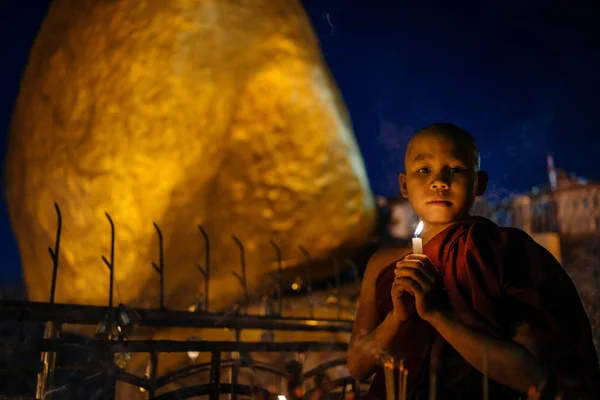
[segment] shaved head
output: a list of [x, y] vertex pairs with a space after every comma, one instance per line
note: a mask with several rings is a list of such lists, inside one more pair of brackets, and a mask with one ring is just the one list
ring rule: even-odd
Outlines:
[[426, 225], [442, 227], [467, 217], [476, 197], [484, 194], [488, 180], [487, 173], [480, 170], [480, 156], [476, 141], [466, 130], [449, 123], [435, 123], [420, 130], [410, 139], [405, 156], [405, 173], [400, 174], [399, 180], [402, 196], [408, 199], [413, 210]]
[[410, 140], [408, 144], [405, 157], [406, 155], [407, 158], [411, 150], [411, 144], [414, 143], [417, 138], [421, 138], [425, 136], [440, 136], [454, 141], [458, 146], [464, 149], [467, 149], [473, 158], [475, 169], [479, 171], [481, 162], [477, 143], [473, 136], [463, 129], [455, 125], [444, 122], [432, 124], [418, 131]]

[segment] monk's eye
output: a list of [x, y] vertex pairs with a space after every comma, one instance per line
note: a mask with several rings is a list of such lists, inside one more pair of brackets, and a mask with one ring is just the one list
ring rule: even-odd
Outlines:
[[424, 167], [425, 168], [420, 168], [417, 172], [421, 174], [425, 174], [431, 172], [430, 168]]
[[458, 173], [465, 172], [466, 170], [466, 168], [462, 167], [452, 167], [451, 169], [450, 167], [450, 172], [454, 173]]

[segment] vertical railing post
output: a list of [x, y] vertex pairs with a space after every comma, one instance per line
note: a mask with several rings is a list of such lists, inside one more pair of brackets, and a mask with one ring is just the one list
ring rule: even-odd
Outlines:
[[109, 311], [111, 314], [111, 317], [115, 317], [112, 314], [114, 312], [113, 305], [114, 276], [114, 263], [115, 241], [115, 227], [112, 219], [108, 213], [105, 213], [111, 227], [111, 240], [110, 261], [106, 259], [106, 257], [102, 256], [102, 259], [109, 269], [110, 273], [109, 280], [109, 299], [108, 303]]
[[249, 296], [247, 284], [246, 268], [245, 255], [245, 250], [243, 245], [241, 241], [233, 234], [232, 238], [235, 244], [238, 246], [240, 254], [241, 275], [234, 271], [232, 273], [239, 281], [242, 287], [243, 293], [244, 303], [244, 307], [245, 313], [247, 313], [249, 302]]
[[60, 243], [62, 228], [62, 215], [59, 207], [57, 203], [54, 203], [55, 209], [57, 216], [57, 229], [54, 249], [48, 248], [49, 253], [53, 262], [52, 278], [51, 285], [50, 298], [49, 303], [54, 304], [55, 300], [55, 296], [57, 276], [58, 268], [60, 247]]
[[334, 273], [334, 293], [336, 301], [337, 313], [337, 318], [338, 320], [342, 318], [342, 309], [340, 289], [341, 283], [340, 274], [339, 261], [338, 256], [334, 254], [332, 258]]
[[[235, 386], [238, 382], [238, 364], [236, 364], [240, 362], [240, 352], [231, 352], [231, 358], [234, 362], [230, 370], [230, 375], [231, 387], [230, 396], [229, 396], [231, 400], [236, 400], [237, 396]], [[239, 329], [235, 329], [234, 332], [233, 339], [239, 344], [241, 337], [241, 333]]]
[[[50, 399], [52, 395], [47, 395], [48, 390], [51, 390], [54, 382], [54, 372], [56, 361], [56, 352], [42, 352], [40, 356], [41, 364], [41, 369], [38, 373], [36, 389], [36, 399]], [[54, 203], [55, 210], [57, 215], [57, 228], [54, 249], [49, 247], [48, 250], [53, 263], [52, 276], [51, 281], [50, 296], [49, 300], [50, 304], [54, 304], [59, 260], [61, 232], [62, 232], [62, 215], [58, 204]], [[61, 324], [55, 321], [49, 321], [45, 323], [44, 334], [44, 339], [56, 339], [60, 334]]]
[[197, 226], [202, 235], [205, 243], [205, 262], [204, 268], [198, 265], [197, 268], [202, 274], [205, 280], [204, 285], [204, 311], [209, 311], [209, 289], [210, 267], [210, 243], [208, 235], [202, 226]]
[[308, 296], [308, 301], [310, 316], [312, 318], [314, 318], [314, 306], [312, 296], [312, 274], [311, 270], [312, 266], [312, 258], [310, 254], [306, 248], [302, 246], [299, 246], [299, 249], [305, 258], [307, 272], [306, 270], [307, 283], [306, 287]]
[[211, 387], [209, 396], [209, 400], [219, 400], [220, 396], [220, 383], [221, 353], [218, 351], [212, 351], [211, 354], [210, 382]]
[[149, 379], [150, 384], [150, 388], [147, 393], [148, 393], [147, 397], [149, 400], [155, 398], [155, 393], [157, 380], [158, 362], [158, 354], [156, 351], [152, 351], [149, 355], [149, 361], [147, 374]]
[[153, 224], [158, 236], [159, 250], [159, 264], [152, 262], [152, 266], [159, 275], [159, 305], [160, 309], [165, 309], [164, 302], [164, 255], [163, 236], [161, 231], [157, 224], [153, 222]]
[[346, 393], [348, 381], [349, 380], [348, 378], [344, 378], [342, 384], [342, 390], [341, 399], [344, 400], [345, 400], [346, 396]]
[[276, 254], [277, 270], [277, 280], [278, 310], [278, 314], [280, 317], [283, 313], [283, 290], [284, 284], [283, 279], [282, 260], [281, 249], [274, 240], [270, 240], [270, 244], [274, 249]]
[[356, 379], [352, 378], [352, 390], [354, 394], [354, 398], [357, 399], [360, 397], [361, 390], [360, 387], [360, 381], [359, 383]]
[[[43, 399], [47, 400], [51, 399], [51, 395], [46, 394], [52, 388], [54, 377], [54, 372], [56, 360], [56, 352], [42, 352], [41, 357], [41, 370], [38, 374], [36, 393], [36, 399]], [[61, 324], [54, 321], [50, 321], [45, 323], [44, 335], [44, 339], [58, 339], [60, 332]]]

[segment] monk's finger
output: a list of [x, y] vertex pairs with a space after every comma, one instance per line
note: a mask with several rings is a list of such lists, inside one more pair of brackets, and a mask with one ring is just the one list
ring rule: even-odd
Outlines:
[[396, 263], [396, 268], [412, 267], [413, 268], [422, 268], [424, 267], [423, 263], [419, 260], [407, 259], [405, 259], [401, 261]]
[[424, 287], [427, 286], [433, 286], [437, 282], [437, 278], [432, 276], [421, 269], [417, 268], [407, 267], [396, 269], [395, 274], [394, 283], [399, 278], [406, 277], [410, 278], [414, 280]]
[[[401, 281], [402, 277], [397, 275], [394, 279], [392, 286], [392, 293], [394, 296], [394, 292], [397, 296], [401, 296], [403, 292], [407, 291], [405, 287], [403, 286], [402, 285]], [[409, 293], [412, 294], [414, 293]]]
[[412, 261], [413, 260], [419, 260], [424, 267], [431, 273], [434, 274], [438, 274], [438, 272], [431, 262], [431, 261], [426, 255], [420, 254], [410, 254], [404, 258]]
[[397, 262], [396, 265], [398, 267], [406, 265], [415, 265], [430, 266], [431, 262], [427, 259], [422, 259], [412, 258], [407, 256], [407, 257]]
[[416, 268], [404, 267], [406, 268], [400, 268], [398, 272], [397, 277], [406, 277], [412, 279], [424, 288], [428, 288], [433, 282], [430, 276], [427, 275], [423, 270]]
[[412, 295], [415, 295], [411, 291], [401, 284], [401, 282], [397, 282], [392, 286], [391, 293], [392, 298], [401, 298], [404, 293], [408, 293]]
[[402, 277], [399, 282], [398, 285], [414, 295], [423, 295], [424, 291], [423, 287], [418, 283], [410, 278], [406, 277]]
[[405, 292], [405, 288], [403, 287], [399, 284], [396, 284], [392, 286], [391, 293], [392, 297], [399, 297]]
[[431, 268], [420, 260], [408, 259], [410, 260], [404, 260], [396, 264], [396, 269], [407, 267], [416, 268], [423, 270], [427, 273], [432, 276], [436, 275], [435, 269], [432, 270]]
[[421, 271], [431, 282], [435, 281], [437, 277], [437, 273], [433, 272], [427, 268], [418, 260], [414, 260], [406, 263], [401, 264], [401, 266], [397, 266], [394, 272], [396, 276], [402, 275], [401, 271], [406, 269], [417, 270]]
[[401, 281], [402, 276], [396, 276], [394, 279], [392, 286], [392, 290], [393, 289], [399, 285]]

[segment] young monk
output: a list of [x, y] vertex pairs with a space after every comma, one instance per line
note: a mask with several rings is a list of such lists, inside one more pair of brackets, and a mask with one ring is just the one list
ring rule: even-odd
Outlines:
[[[348, 355], [348, 368], [353, 377], [362, 381], [376, 372], [368, 398], [386, 398], [383, 372], [373, 348], [385, 351], [397, 360], [402, 359], [408, 371], [408, 398], [427, 399], [431, 372], [437, 374], [437, 399], [482, 399], [482, 373], [486, 368], [489, 379], [489, 399], [517, 399], [524, 396], [532, 386], [541, 388], [543, 399], [553, 399], [559, 393], [563, 399], [600, 399], [600, 374], [596, 352], [592, 340], [590, 324], [573, 283], [554, 257], [524, 232], [513, 228], [502, 228], [487, 219], [469, 216], [469, 211], [476, 197], [486, 190], [487, 176], [480, 168], [480, 158], [476, 142], [466, 131], [448, 123], [438, 123], [422, 129], [411, 139], [405, 154], [405, 173], [400, 175], [400, 190], [424, 224], [423, 239], [425, 255], [415, 255], [408, 249], [386, 249], [375, 254], [368, 263], [363, 280], [360, 301]], [[366, 332], [369, 341], [359, 339]]]

